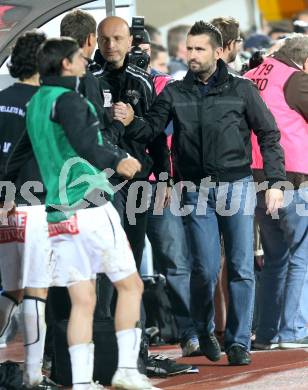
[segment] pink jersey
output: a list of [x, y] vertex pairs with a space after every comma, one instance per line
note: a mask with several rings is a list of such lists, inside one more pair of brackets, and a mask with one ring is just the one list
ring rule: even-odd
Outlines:
[[[285, 99], [284, 92], [284, 87], [291, 75], [300, 70], [291, 67], [273, 58], [267, 57], [262, 64], [246, 73], [245, 76], [255, 82], [263, 99], [274, 116], [279, 129], [281, 133], [281, 138], [280, 142], [285, 154], [285, 166], [287, 172], [291, 172], [308, 174], [308, 123], [299, 113], [289, 107]], [[256, 136], [252, 133], [252, 154], [253, 158], [252, 169], [263, 169], [263, 162]], [[308, 95], [307, 97], [307, 105], [308, 103]]]

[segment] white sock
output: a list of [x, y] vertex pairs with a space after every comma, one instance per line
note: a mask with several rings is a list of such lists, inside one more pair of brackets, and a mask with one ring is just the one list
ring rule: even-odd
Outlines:
[[46, 333], [45, 310], [46, 301], [35, 297], [25, 296], [23, 303], [24, 335], [25, 359], [23, 380], [26, 385], [35, 386], [39, 384], [42, 380], [42, 365]]
[[89, 388], [89, 384], [92, 382], [94, 362], [94, 346], [93, 342], [88, 344], [83, 344], [73, 345], [69, 347], [70, 358], [71, 360], [72, 374], [73, 390], [85, 390]]
[[9, 328], [11, 321], [12, 318], [16, 310], [17, 310], [18, 304], [14, 299], [10, 297], [5, 293], [1, 293], [0, 296], [0, 337], [3, 336], [4, 332]]
[[140, 328], [132, 328], [134, 329], [129, 329], [116, 332], [118, 347], [118, 368], [137, 368], [137, 362], [140, 348], [141, 336], [142, 332]]

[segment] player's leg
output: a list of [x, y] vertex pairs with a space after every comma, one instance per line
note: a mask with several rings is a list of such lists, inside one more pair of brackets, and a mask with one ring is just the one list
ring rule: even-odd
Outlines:
[[73, 390], [87, 390], [91, 384], [93, 375], [94, 353], [94, 345], [92, 341], [93, 317], [96, 302], [95, 285], [89, 279], [72, 285], [68, 288], [72, 306], [68, 325], [67, 334], [72, 370]]
[[[137, 361], [139, 353], [141, 337], [140, 316], [140, 305], [143, 288], [143, 284], [137, 272], [136, 272], [118, 281], [114, 281], [114, 285], [117, 291], [117, 302], [115, 316], [115, 324], [119, 353], [118, 367], [131, 368], [137, 368]], [[128, 311], [127, 308], [131, 308]]]
[[153, 390], [158, 388], [153, 387], [149, 379], [138, 371], [137, 364], [139, 354], [142, 330], [140, 325], [140, 306], [143, 289], [143, 284], [137, 272], [130, 274], [126, 270], [126, 276], [124, 272], [112, 273], [107, 274], [113, 282], [118, 294], [115, 318], [116, 333], [118, 348], [118, 368], [112, 379], [112, 385], [116, 388], [129, 389], [133, 388], [143, 390], [149, 389]]
[[[137, 366], [141, 340], [140, 311], [141, 299], [143, 291], [143, 283], [137, 272], [135, 261], [125, 233], [120, 223], [120, 219], [114, 208], [110, 205], [106, 205], [104, 210], [108, 217], [108, 223], [101, 227], [101, 246], [104, 246], [104, 253], [106, 254], [103, 260], [105, 271], [117, 290], [117, 302], [115, 316], [115, 324], [118, 347], [118, 368], [112, 380], [112, 384], [116, 388], [131, 389], [155, 389], [147, 377], [139, 373]], [[97, 242], [93, 242], [94, 247]], [[100, 219], [103, 220], [103, 214]]]
[[[67, 331], [67, 335], [72, 371], [73, 390], [86, 390], [100, 387], [92, 383], [94, 360], [94, 345], [92, 341], [93, 317], [96, 301], [95, 284], [93, 281], [96, 272], [93, 272], [91, 264], [93, 256], [91, 244], [88, 239], [88, 230], [92, 223], [91, 219], [87, 218], [88, 210], [82, 210], [69, 219], [69, 224], [67, 220], [49, 225], [51, 245], [55, 261], [55, 266], [53, 277], [57, 286], [67, 286], [69, 292], [71, 303], [71, 309]], [[79, 218], [80, 213], [85, 215], [84, 221]]]
[[17, 309], [18, 305], [22, 300], [23, 296], [22, 281], [22, 258], [20, 254], [20, 249], [24, 244], [16, 241], [17, 233], [17, 227], [16, 225], [17, 217], [12, 215], [9, 219], [9, 225], [5, 226], [0, 226], [0, 268], [2, 291], [0, 294], [0, 338], [2, 337], [4, 347], [6, 335], [9, 330], [12, 319]]
[[23, 303], [24, 336], [25, 358], [23, 381], [25, 386], [35, 386], [41, 383], [43, 379], [42, 370], [42, 364], [46, 333], [45, 310], [48, 289], [44, 288], [26, 288]]
[[27, 214], [26, 224], [25, 245], [22, 253], [23, 263], [23, 279], [22, 283], [25, 288], [25, 292], [23, 304], [24, 336], [25, 358], [23, 380], [24, 388], [32, 388], [36, 386], [41, 386], [49, 381], [42, 374], [42, 365], [46, 333], [45, 312], [46, 301], [49, 287], [51, 283], [53, 260], [50, 245], [47, 234], [47, 227], [46, 214], [44, 206], [29, 206], [18, 208], [19, 212]]
[[9, 326], [11, 320], [14, 314], [17, 309], [18, 305], [22, 300], [23, 294], [23, 290], [5, 291], [5, 290], [0, 293], [0, 337], [2, 336]]

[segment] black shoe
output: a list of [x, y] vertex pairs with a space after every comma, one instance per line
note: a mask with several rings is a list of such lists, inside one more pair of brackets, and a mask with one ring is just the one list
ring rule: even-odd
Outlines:
[[184, 373], [191, 369], [192, 367], [191, 365], [183, 364], [177, 364], [174, 360], [170, 359], [163, 355], [149, 355], [146, 366], [147, 371], [147, 375], [150, 377], [157, 376], [161, 377], [165, 377], [179, 374]]
[[212, 361], [216, 361], [220, 360], [221, 356], [221, 348], [219, 343], [217, 339], [214, 334], [210, 334], [210, 335], [203, 336], [199, 336], [199, 341], [200, 349], [203, 355], [207, 357], [208, 359]]
[[23, 385], [22, 390], [30, 390], [28, 389], [35, 390], [56, 390], [61, 388], [63, 387], [59, 386], [51, 380], [45, 376], [43, 376], [43, 379], [39, 385], [31, 387], [29, 387], [25, 385]]
[[227, 351], [227, 355], [229, 363], [229, 365], [239, 365], [237, 366], [244, 365], [248, 365], [251, 363], [251, 359], [250, 355], [246, 350], [245, 348], [239, 345], [234, 345]]

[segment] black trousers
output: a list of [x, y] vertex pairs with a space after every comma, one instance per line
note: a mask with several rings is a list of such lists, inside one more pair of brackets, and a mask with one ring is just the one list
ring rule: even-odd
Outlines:
[[[151, 188], [146, 181], [140, 181], [134, 180], [129, 182], [118, 191], [114, 195], [113, 205], [119, 214], [121, 221], [121, 223], [125, 231], [135, 259], [137, 270], [139, 270], [141, 264], [147, 227], [147, 210], [140, 212], [135, 212], [135, 210], [146, 205], [148, 197], [148, 192]], [[113, 286], [106, 275], [102, 275], [100, 282], [100, 305], [99, 312], [103, 315], [109, 315], [114, 313], [116, 299]], [[110, 182], [115, 186], [119, 185], [120, 181], [115, 180]], [[142, 320], [146, 317], [142, 308], [141, 313]]]

